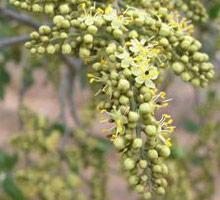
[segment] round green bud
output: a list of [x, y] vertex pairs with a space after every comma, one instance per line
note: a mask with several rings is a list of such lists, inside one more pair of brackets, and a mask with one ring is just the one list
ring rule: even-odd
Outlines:
[[161, 164], [162, 172], [163, 174], [167, 175], [169, 171], [167, 166], [165, 164]]
[[158, 152], [154, 149], [152, 149], [148, 151], [148, 157], [151, 159], [157, 159], [158, 157]]
[[140, 184], [138, 184], [137, 186], [136, 184], [135, 190], [136, 192], [141, 193], [144, 191], [144, 186]]
[[152, 104], [148, 103], [142, 103], [139, 108], [139, 110], [141, 114], [145, 114], [152, 113], [154, 110], [154, 106]]
[[138, 35], [137, 31], [133, 30], [129, 32], [129, 37], [132, 38], [137, 38], [138, 36]]
[[108, 54], [112, 54], [116, 51], [117, 47], [115, 43], [111, 43], [111, 45], [110, 43], [106, 49], [106, 53]]
[[140, 160], [139, 163], [140, 168], [145, 169], [146, 168], [148, 164], [146, 160]]
[[119, 39], [123, 36], [123, 32], [119, 29], [115, 29], [113, 32], [113, 36], [117, 39]]
[[123, 95], [121, 96], [120, 96], [119, 100], [120, 104], [124, 105], [128, 105], [129, 103], [129, 98]]
[[48, 45], [46, 49], [47, 53], [50, 54], [54, 54], [56, 51], [56, 49], [54, 45]]
[[144, 132], [149, 136], [155, 136], [157, 132], [157, 130], [156, 126], [152, 125], [148, 125], [144, 128]]
[[62, 15], [56, 15], [53, 19], [53, 23], [58, 26], [60, 26], [65, 19], [64, 18]]
[[90, 34], [86, 34], [83, 38], [85, 43], [92, 43], [93, 41], [93, 36]]
[[135, 165], [135, 161], [134, 160], [130, 158], [126, 158], [123, 163], [124, 167], [126, 170], [130, 170], [134, 169]]
[[182, 77], [183, 81], [187, 82], [190, 81], [191, 77], [190, 73], [186, 72], [184, 72], [181, 74], [181, 79]]
[[189, 61], [189, 57], [185, 55], [184, 54], [181, 58], [181, 61], [185, 63], [188, 63]]
[[41, 27], [40, 25], [39, 32], [41, 34], [49, 34], [51, 32], [51, 28], [49, 26], [43, 25]]
[[195, 78], [191, 80], [192, 85], [196, 87], [199, 87], [200, 85], [200, 80], [197, 78]]
[[189, 48], [192, 42], [189, 40], [185, 40], [181, 43], [181, 47], [186, 50], [187, 49]]
[[46, 14], [54, 14], [54, 4], [53, 3], [49, 3], [47, 4], [46, 4], [44, 9]]
[[82, 58], [88, 58], [89, 57], [91, 52], [90, 51], [89, 49], [81, 47], [79, 52], [79, 56]]
[[171, 30], [169, 26], [165, 24], [162, 24], [161, 29], [160, 27], [159, 35], [162, 36], [166, 37], [170, 35], [171, 34]]
[[145, 192], [143, 196], [145, 200], [148, 200], [152, 198], [152, 196], [150, 192], [146, 192], [146, 194]]
[[161, 173], [162, 171], [162, 169], [160, 165], [154, 165], [152, 169], [153, 171], [153, 172], [157, 173]]
[[158, 187], [156, 191], [158, 195], [159, 194], [160, 195], [164, 195], [165, 194], [165, 190], [164, 187]]
[[37, 48], [37, 51], [40, 55], [41, 54], [45, 53], [45, 48], [41, 46]]
[[142, 147], [143, 143], [142, 139], [140, 138], [135, 138], [132, 145], [134, 147], [132, 148], [138, 149]]
[[169, 157], [171, 152], [169, 147], [165, 145], [163, 145], [159, 148], [159, 152], [160, 156], [165, 157], [165, 158]]
[[130, 86], [130, 84], [128, 80], [124, 79], [120, 79], [118, 85], [118, 89], [122, 91], [126, 91], [129, 90]]
[[139, 120], [139, 116], [137, 112], [131, 111], [128, 113], [128, 120], [131, 122], [137, 122]]
[[93, 35], [96, 34], [98, 30], [96, 26], [92, 25], [90, 25], [90, 27], [89, 25], [87, 29], [89, 33]]
[[67, 4], [64, 4], [60, 5], [59, 9], [61, 14], [67, 14], [71, 11], [69, 5]]
[[42, 12], [43, 8], [38, 4], [33, 4], [32, 7], [33, 12]]
[[159, 42], [160, 45], [167, 47], [169, 44], [169, 43], [168, 39], [164, 38], [161, 38]]
[[123, 149], [125, 146], [125, 142], [124, 138], [123, 138], [119, 136], [120, 137], [118, 137], [115, 139], [114, 139], [113, 143], [115, 147], [119, 150]]
[[63, 44], [62, 47], [62, 53], [65, 54], [70, 54], [72, 52], [72, 48], [71, 45], [66, 43], [67, 44]]
[[133, 175], [134, 176], [130, 176], [128, 179], [129, 184], [132, 185], [136, 185], [137, 184], [139, 180], [137, 176]]
[[178, 74], [182, 73], [184, 70], [184, 64], [180, 62], [175, 62], [174, 64], [173, 62], [172, 68], [175, 73]]

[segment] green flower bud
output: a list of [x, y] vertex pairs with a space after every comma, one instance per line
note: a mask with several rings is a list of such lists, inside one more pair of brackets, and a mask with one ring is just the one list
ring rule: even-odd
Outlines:
[[161, 173], [162, 171], [162, 169], [160, 165], [154, 165], [152, 169], [153, 171], [153, 172], [157, 173]]
[[113, 143], [115, 147], [119, 150], [123, 149], [125, 146], [125, 142], [123, 138], [119, 136], [120, 137], [118, 137], [115, 139], [114, 139]]
[[165, 24], [163, 24], [160, 29], [159, 34], [161, 36], [167, 37], [168, 36], [171, 34], [171, 30], [169, 26]]
[[152, 125], [147, 125], [144, 129], [144, 131], [147, 135], [151, 137], [151, 136], [155, 136], [157, 132], [157, 130], [156, 126]]
[[121, 79], [120, 81], [119, 79], [118, 88], [118, 89], [122, 91], [126, 91], [129, 90], [130, 86], [130, 85], [129, 81], [125, 79]]
[[80, 57], [83, 58], [88, 58], [89, 57], [91, 52], [90, 51], [89, 49], [81, 47], [79, 53]]
[[181, 78], [184, 80], [182, 81], [186, 81], [184, 82], [190, 81], [191, 77], [190, 73], [186, 72], [184, 72], [181, 74]]
[[54, 45], [48, 45], [48, 47], [46, 49], [47, 53], [50, 54], [54, 54], [56, 51], [56, 49]]
[[59, 9], [61, 14], [68, 14], [70, 12], [70, 8], [68, 4], [64, 4], [60, 5]]
[[158, 193], [156, 194], [163, 195], [165, 194], [165, 189], [162, 187], [158, 187], [156, 191]]
[[179, 74], [183, 72], [184, 70], [184, 64], [183, 64], [179, 62], [175, 62], [174, 64], [173, 62], [172, 68], [175, 73]]
[[145, 200], [148, 200], [152, 198], [152, 196], [150, 192], [146, 192], [146, 194], [145, 192], [143, 196]]
[[167, 175], [169, 171], [168, 172], [168, 168], [165, 164], [161, 164], [162, 172], [163, 174]]
[[137, 176], [133, 175], [134, 176], [130, 176], [128, 179], [129, 184], [132, 185], [136, 185], [137, 184], [139, 180]]
[[134, 160], [130, 158], [126, 158], [123, 163], [126, 170], [130, 170], [134, 169], [135, 165], [135, 161]]
[[144, 186], [140, 184], [138, 184], [137, 186], [136, 184], [135, 191], [137, 191], [138, 193], [142, 193], [144, 190]]
[[87, 29], [90, 34], [95, 35], [96, 34], [98, 30], [96, 26], [92, 25], [90, 25]]
[[54, 14], [54, 4], [52, 3], [48, 3], [46, 4], [44, 9], [46, 14]]
[[128, 120], [131, 122], [137, 122], [139, 120], [139, 116], [137, 112], [130, 111], [128, 114]]
[[159, 152], [160, 156], [165, 157], [165, 158], [169, 157], [171, 152], [169, 147], [165, 145], [164, 145], [159, 148]]
[[72, 52], [72, 48], [70, 44], [63, 44], [62, 47], [62, 53], [65, 54], [70, 54]]
[[119, 29], [115, 29], [113, 32], [113, 36], [117, 39], [119, 39], [123, 36], [123, 32]]
[[167, 47], [169, 44], [169, 43], [168, 39], [164, 38], [161, 38], [159, 42], [160, 45]]
[[148, 151], [148, 157], [151, 159], [157, 159], [158, 157], [158, 152], [154, 149], [152, 149]]
[[32, 7], [33, 12], [42, 12], [43, 8], [38, 4], [33, 4]]
[[84, 39], [84, 42], [87, 43], [92, 43], [93, 41], [93, 36], [90, 34], [86, 34], [83, 39]]
[[181, 47], [186, 50], [187, 49], [189, 48], [192, 42], [189, 40], [185, 40], [181, 43]]
[[142, 139], [140, 138], [135, 138], [132, 145], [134, 147], [132, 148], [138, 149], [142, 147], [143, 143]]
[[200, 85], [200, 80], [197, 78], [195, 78], [191, 80], [192, 85], [196, 87], [199, 87]]
[[121, 96], [120, 96], [119, 100], [120, 104], [124, 105], [128, 105], [129, 103], [129, 98], [123, 95]]
[[139, 110], [141, 114], [145, 114], [152, 113], [154, 110], [154, 106], [152, 104], [148, 103], [142, 103], [139, 108]]
[[117, 48], [116, 44], [115, 43], [111, 43], [111, 45], [110, 43], [106, 49], [106, 53], [108, 54], [112, 54], [115, 53], [115, 52]]
[[139, 163], [140, 168], [145, 169], [146, 168], [148, 163], [147, 162], [146, 160], [140, 160]]

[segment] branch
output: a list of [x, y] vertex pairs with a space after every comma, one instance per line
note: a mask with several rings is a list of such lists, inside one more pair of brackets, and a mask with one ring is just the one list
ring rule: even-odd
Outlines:
[[30, 36], [28, 35], [22, 35], [20, 36], [11, 37], [7, 38], [4, 38], [0, 40], [0, 49], [5, 48], [12, 45], [23, 43], [29, 40], [30, 38]]
[[22, 23], [35, 29], [38, 29], [40, 26], [40, 24], [36, 22], [29, 16], [24, 14], [18, 13], [16, 11], [9, 9], [1, 7], [0, 8], [0, 15], [3, 16], [7, 17]]

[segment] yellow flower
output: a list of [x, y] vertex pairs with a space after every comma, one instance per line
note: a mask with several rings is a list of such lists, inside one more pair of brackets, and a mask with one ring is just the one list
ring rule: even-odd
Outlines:
[[149, 69], [145, 71], [146, 70], [141, 71], [137, 73], [137, 71], [135, 72], [133, 71], [137, 77], [135, 79], [136, 82], [140, 84], [144, 84], [143, 83], [148, 87], [153, 88], [155, 88], [155, 85], [153, 81], [154, 80], [158, 78], [159, 72], [157, 68], [155, 67], [150, 67]]

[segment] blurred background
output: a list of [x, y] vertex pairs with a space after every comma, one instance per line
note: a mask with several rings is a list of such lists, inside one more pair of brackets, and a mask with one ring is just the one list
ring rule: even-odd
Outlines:
[[[23, 43], [28, 39], [28, 33], [38, 26], [33, 16], [27, 16], [16, 11], [3, 0], [1, 0], [0, 5], [0, 200], [7, 200], [11, 199], [18, 200], [28, 199], [45, 200], [61, 199], [66, 200], [73, 199], [80, 200], [86, 199], [81, 191], [85, 191], [86, 195], [95, 200], [102, 199], [120, 200], [122, 199], [133, 200], [137, 199], [136, 195], [130, 191], [121, 173], [118, 158], [116, 153], [101, 130], [107, 125], [100, 124], [100, 116], [95, 115], [92, 100], [88, 101], [91, 97], [87, 84], [85, 67], [78, 59], [73, 62], [67, 57], [59, 57], [31, 56], [28, 51], [23, 47]], [[220, 196], [220, 113], [220, 16], [220, 1], [207, 1], [206, 5], [209, 16], [208, 23], [203, 24], [197, 23], [195, 35], [203, 44], [203, 51], [209, 54], [211, 59], [215, 66], [216, 76], [212, 84], [206, 89], [199, 89], [183, 82], [171, 72], [166, 73], [162, 87], [166, 90], [169, 97], [173, 99], [166, 111], [175, 119], [176, 132], [173, 136], [174, 141], [171, 158], [169, 162], [171, 173], [170, 181], [172, 186], [163, 199], [176, 200], [219, 200]], [[67, 64], [71, 70], [72, 65], [77, 66], [74, 70], [66, 71]], [[88, 128], [84, 130], [80, 128], [84, 126]], [[74, 131], [74, 141], [71, 135]]]

